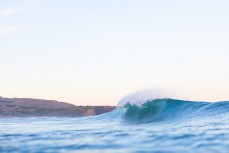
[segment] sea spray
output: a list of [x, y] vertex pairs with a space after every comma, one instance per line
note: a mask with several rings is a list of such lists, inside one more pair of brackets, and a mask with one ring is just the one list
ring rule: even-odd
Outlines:
[[154, 89], [149, 89], [147, 90], [141, 90], [128, 95], [122, 98], [119, 102], [117, 106], [118, 107], [122, 107], [126, 105], [128, 103], [132, 105], [134, 104], [135, 105], [140, 106], [146, 102], [149, 101], [156, 99], [160, 99], [169, 98], [173, 97], [171, 93], [169, 95], [169, 92], [164, 91], [157, 89], [158, 90]]

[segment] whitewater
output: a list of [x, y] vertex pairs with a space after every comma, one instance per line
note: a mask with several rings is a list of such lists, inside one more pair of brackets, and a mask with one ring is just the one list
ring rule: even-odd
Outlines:
[[10, 118], [0, 119], [0, 153], [17, 152], [38, 152], [36, 153], [45, 152], [118, 152], [144, 152], [167, 153], [194, 153], [198, 152], [205, 153], [229, 153], [229, 101], [215, 102], [204, 102], [190, 101], [167, 98], [148, 98], [139, 100], [139, 97], [131, 96], [128, 98], [123, 98], [118, 104], [116, 109], [111, 112], [96, 116], [73, 118]]

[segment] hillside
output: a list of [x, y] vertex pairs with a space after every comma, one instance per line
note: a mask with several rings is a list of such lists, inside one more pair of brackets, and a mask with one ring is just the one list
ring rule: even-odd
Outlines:
[[113, 106], [78, 106], [64, 102], [60, 102], [52, 100], [33, 99], [31, 98], [6, 98], [0, 97], [0, 117], [77, 117], [84, 116], [97, 115], [111, 111], [116, 107]]

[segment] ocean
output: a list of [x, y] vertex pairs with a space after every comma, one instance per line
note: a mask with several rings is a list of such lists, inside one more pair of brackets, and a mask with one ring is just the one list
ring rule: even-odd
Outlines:
[[134, 152], [176, 153], [225, 153], [229, 153], [229, 102], [218, 102], [214, 103], [206, 102], [196, 102], [172, 99], [157, 99], [146, 101], [140, 105], [136, 105], [132, 103], [128, 103], [115, 109], [111, 112], [96, 116], [67, 118], [0, 118], [0, 153], [27, 153], [29, 152], [36, 153], [81, 152], [90, 153], [96, 152], [100, 153], [105, 152], [115, 152], [119, 153]]

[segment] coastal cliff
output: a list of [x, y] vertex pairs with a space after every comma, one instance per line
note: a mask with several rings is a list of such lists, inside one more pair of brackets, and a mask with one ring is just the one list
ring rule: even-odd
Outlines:
[[80, 117], [84, 116], [97, 115], [108, 112], [112, 111], [116, 107], [114, 106], [78, 106], [64, 102], [60, 102], [52, 100], [33, 99], [31, 98], [6, 98], [0, 97], [0, 117]]

